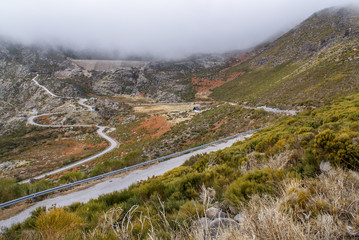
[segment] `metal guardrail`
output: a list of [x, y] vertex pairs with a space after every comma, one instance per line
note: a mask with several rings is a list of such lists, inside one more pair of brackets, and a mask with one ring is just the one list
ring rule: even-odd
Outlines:
[[170, 158], [182, 155], [211, 145], [228, 140], [235, 138], [239, 136], [248, 134], [253, 133], [267, 127], [262, 127], [256, 129], [240, 133], [235, 135], [220, 139], [216, 141], [199, 146], [179, 152], [178, 152], [165, 156], [151, 160], [127, 167], [110, 172], [99, 175], [81, 180], [71, 183], [56, 187], [35, 193], [22, 197], [0, 204], [0, 209], [9, 206], [16, 204], [23, 201], [30, 200], [34, 201], [34, 198], [48, 194], [57, 191], [65, 189], [70, 189], [75, 186], [95, 180], [101, 179], [105, 177], [124, 172], [140, 167], [149, 165], [156, 162], [160, 162]]

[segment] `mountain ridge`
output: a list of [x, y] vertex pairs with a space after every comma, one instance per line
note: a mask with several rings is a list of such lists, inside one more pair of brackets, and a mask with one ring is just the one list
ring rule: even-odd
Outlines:
[[[358, 65], [356, 60], [358, 56], [357, 50], [359, 31], [359, 11], [345, 8], [330, 8], [314, 14], [302, 23], [270, 44], [266, 45], [261, 53], [237, 67], [228, 70], [229, 73], [235, 71], [243, 71], [247, 73], [213, 91], [212, 97], [218, 100], [248, 102], [255, 105], [263, 105], [278, 106], [289, 108], [294, 105], [323, 105], [325, 101], [351, 93], [355, 93], [358, 89], [358, 84], [354, 77], [358, 74], [357, 70]], [[338, 73], [343, 72], [347, 74], [342, 76]]]
[[[195, 56], [191, 59], [166, 62], [150, 62], [148, 68], [110, 69], [103, 71], [91, 71], [61, 58], [50, 60], [51, 70], [40, 64], [34, 69], [28, 68], [15, 76], [6, 78], [9, 85], [20, 76], [43, 70], [41, 82], [56, 93], [92, 96], [88, 103], [95, 108], [90, 117], [73, 112], [78, 107], [71, 101], [53, 102], [32, 89], [34, 96], [28, 104], [32, 107], [38, 102], [41, 110], [70, 109], [70, 114], [55, 114], [51, 117], [38, 120], [45, 124], [56, 122], [99, 121], [114, 128], [110, 135], [121, 143], [119, 148], [92, 163], [65, 174], [27, 185], [16, 184], [16, 179], [0, 179], [0, 197], [4, 202], [34, 191], [96, 175], [151, 159], [241, 131], [264, 126], [268, 126], [247, 139], [222, 150], [191, 157], [181, 166], [162, 175], [139, 182], [122, 191], [101, 196], [86, 203], [76, 203], [64, 208], [38, 209], [24, 222], [5, 230], [0, 239], [50, 239], [55, 237], [61, 239], [132, 239], [136, 238], [165, 239], [301, 239], [353, 239], [359, 236], [359, 202], [357, 194], [359, 186], [359, 11], [346, 8], [329, 8], [314, 14], [302, 23], [273, 42], [260, 46], [248, 53], [239, 52], [228, 56]], [[71, 131], [67, 132], [27, 129], [26, 135], [14, 139], [40, 139], [39, 146], [46, 148], [60, 146], [60, 140], [82, 140], [93, 145], [101, 143], [93, 137], [91, 132]], [[205, 97], [206, 102], [189, 103], [180, 110], [173, 110], [175, 103], [163, 106], [148, 99], [179, 101], [197, 97]], [[11, 161], [17, 152], [26, 151], [26, 145], [9, 152], [10, 141], [4, 137], [5, 146], [0, 146], [1, 154]], [[297, 108], [302, 110], [287, 116], [284, 111], [265, 112], [265, 108], [255, 108], [261, 105], [284, 108]], [[137, 106], [133, 96], [128, 96], [133, 102], [128, 105], [118, 93], [135, 94], [139, 92], [145, 104]], [[188, 91], [186, 99], [181, 94], [182, 90]], [[66, 92], [65, 84], [75, 91]], [[50, 160], [38, 158], [40, 164]], [[27, 67], [16, 62], [18, 69]], [[171, 111], [163, 111], [168, 105]]]

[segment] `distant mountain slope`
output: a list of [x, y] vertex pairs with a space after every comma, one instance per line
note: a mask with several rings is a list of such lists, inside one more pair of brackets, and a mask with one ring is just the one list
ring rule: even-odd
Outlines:
[[40, 113], [43, 108], [49, 108], [63, 103], [62, 99], [48, 99], [39, 88], [30, 81], [39, 72], [38, 81], [59, 96], [73, 97], [88, 96], [115, 96], [123, 94], [131, 96], [143, 96], [154, 101], [173, 102], [190, 101], [194, 99], [194, 92], [191, 85], [192, 75], [197, 72], [218, 71], [226, 66], [228, 57], [220, 55], [196, 55], [185, 59], [173, 61], [131, 61], [125, 60], [121, 61], [73, 59], [76, 55], [61, 48], [41, 45], [28, 46], [0, 38], [0, 134], [9, 133], [22, 127], [26, 121], [26, 117], [35, 107]]
[[283, 107], [289, 107], [293, 105], [322, 105], [334, 98], [358, 92], [359, 86], [359, 10], [346, 8], [330, 8], [314, 14], [304, 22], [275, 41], [267, 45], [262, 52], [246, 62], [227, 70], [226, 75], [235, 72], [246, 72], [234, 80], [214, 89], [212, 97], [219, 100], [246, 102], [255, 105], [273, 105]]

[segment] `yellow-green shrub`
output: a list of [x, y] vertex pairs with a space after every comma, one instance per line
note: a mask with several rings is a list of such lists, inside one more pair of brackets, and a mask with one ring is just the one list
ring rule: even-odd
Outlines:
[[83, 224], [83, 219], [73, 213], [70, 213], [61, 208], [56, 208], [58, 209], [53, 209], [48, 212], [44, 212], [39, 216], [37, 217], [36, 222], [36, 227], [39, 231], [43, 239], [81, 239], [81, 232]]
[[266, 168], [268, 169], [250, 171], [236, 179], [233, 183], [229, 185], [225, 193], [225, 197], [232, 206], [238, 208], [244, 203], [250, 199], [253, 194], [260, 194], [267, 193], [272, 194], [276, 192], [276, 186], [284, 177], [284, 170], [273, 170]]

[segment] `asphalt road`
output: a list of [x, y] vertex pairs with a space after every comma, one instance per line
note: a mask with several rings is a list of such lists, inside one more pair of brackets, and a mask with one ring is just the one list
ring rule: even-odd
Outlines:
[[[108, 127], [104, 126], [100, 126], [96, 125], [98, 129], [97, 132], [100, 136], [110, 143], [110, 146], [104, 150], [94, 155], [81, 160], [58, 169], [33, 177], [33, 179], [40, 179], [46, 177], [44, 176], [55, 174], [72, 168], [83, 164], [87, 162], [95, 159], [113, 150], [117, 146], [117, 142], [113, 139], [104, 133], [104, 130]], [[27, 119], [29, 124], [41, 127], [63, 128], [74, 127], [92, 127], [95, 125], [54, 125], [40, 124], [35, 122], [35, 119], [42, 116], [46, 116], [60, 114], [64, 112], [59, 112], [55, 113], [48, 113], [32, 116]], [[31, 80], [37, 85], [43, 89], [50, 95], [53, 97], [63, 98], [53, 93], [48, 89], [44, 86], [38, 83], [36, 79], [38, 75]], [[84, 103], [88, 100], [84, 98], [78, 100], [78, 104], [84, 107], [88, 111], [93, 111], [93, 107]], [[30, 178], [21, 182], [21, 183], [30, 182]]]
[[91, 199], [95, 199], [102, 195], [116, 191], [120, 191], [139, 181], [145, 180], [149, 177], [161, 175], [168, 171], [181, 165], [192, 156], [199, 154], [220, 150], [230, 146], [237, 141], [241, 141], [250, 136], [249, 134], [245, 136], [242, 136], [214, 145], [186, 154], [150, 166], [146, 168], [138, 169], [131, 171], [125, 175], [105, 180], [89, 188], [51, 198], [49, 198], [39, 202], [14, 216], [8, 219], [0, 221], [0, 227], [10, 227], [14, 224], [19, 223], [23, 221], [30, 216], [32, 211], [39, 207], [45, 206], [48, 208], [54, 205], [61, 207], [70, 205], [76, 202], [86, 203]]

